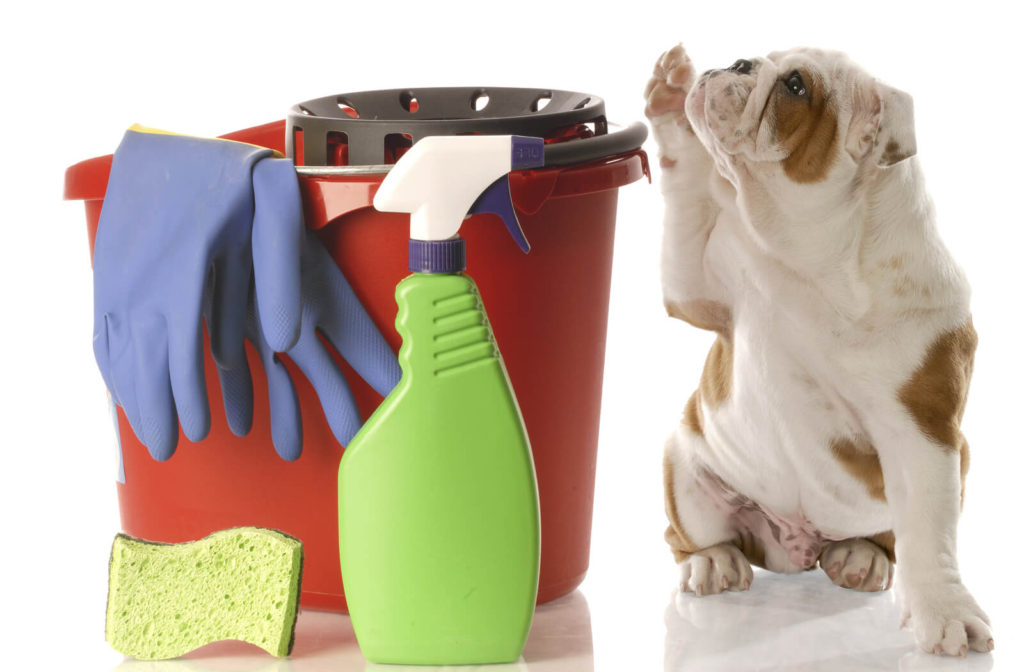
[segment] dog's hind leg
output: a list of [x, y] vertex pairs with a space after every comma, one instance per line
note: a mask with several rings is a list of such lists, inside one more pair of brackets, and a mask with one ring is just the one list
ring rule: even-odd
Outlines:
[[705, 485], [701, 480], [701, 468], [696, 461], [696, 453], [704, 439], [691, 424], [696, 421], [692, 403], [682, 424], [668, 440], [665, 447], [664, 474], [666, 513], [670, 521], [665, 537], [680, 567], [680, 589], [702, 595], [719, 593], [725, 590], [747, 590], [754, 578], [748, 554], [756, 554], [756, 540], [744, 538], [735, 527], [728, 512], [724, 510], [709, 497]]

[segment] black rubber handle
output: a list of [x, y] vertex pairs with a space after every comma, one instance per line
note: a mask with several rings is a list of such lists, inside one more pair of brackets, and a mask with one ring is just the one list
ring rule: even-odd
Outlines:
[[648, 132], [646, 125], [641, 122], [635, 122], [617, 131], [588, 138], [546, 145], [544, 167], [562, 166], [596, 160], [628, 152], [639, 148], [647, 138]]

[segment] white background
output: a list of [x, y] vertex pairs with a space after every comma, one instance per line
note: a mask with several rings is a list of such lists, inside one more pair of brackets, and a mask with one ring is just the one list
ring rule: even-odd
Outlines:
[[[642, 120], [644, 83], [658, 54], [682, 40], [701, 70], [798, 44], [844, 49], [874, 74], [915, 96], [919, 153], [939, 214], [940, 230], [973, 281], [975, 323], [981, 338], [965, 427], [974, 455], [960, 537], [963, 576], [994, 621], [998, 651], [978, 669], [1020, 669], [1020, 547], [1022, 460], [1022, 169], [1020, 22], [995, 3], [657, 2], [562, 3], [552, 2], [194, 2], [169, 3], [20, 3], [2, 10], [0, 114], [6, 149], [0, 171], [3, 388], [0, 483], [4, 529], [2, 594], [8, 619], [0, 668], [111, 669], [122, 661], [102, 640], [108, 548], [118, 526], [113, 439], [102, 383], [91, 353], [91, 281], [82, 203], [61, 201], [63, 170], [74, 162], [113, 151], [124, 129], [133, 122], [200, 135], [214, 135], [282, 118], [291, 103], [334, 93], [380, 88], [450, 85], [532, 86], [586, 91], [604, 97], [612, 121]], [[710, 336], [662, 315], [657, 272], [661, 203], [657, 188], [643, 182], [621, 189], [620, 196], [590, 576], [582, 588], [589, 602], [596, 669], [657, 670], [665, 664], [665, 616], [676, 574], [660, 536], [664, 528], [660, 472], [662, 444], [696, 382]]]

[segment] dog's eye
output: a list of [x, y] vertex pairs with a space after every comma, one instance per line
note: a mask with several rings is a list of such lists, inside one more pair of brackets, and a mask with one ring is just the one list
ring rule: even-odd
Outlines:
[[801, 76], [798, 71], [792, 71], [785, 81], [785, 85], [788, 91], [794, 95], [800, 97], [807, 97], [807, 89]]

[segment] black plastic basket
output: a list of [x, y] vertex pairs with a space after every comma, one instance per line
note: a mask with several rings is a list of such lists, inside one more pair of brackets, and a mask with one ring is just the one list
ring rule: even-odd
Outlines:
[[359, 167], [377, 172], [394, 163], [403, 150], [424, 137], [433, 135], [506, 134], [541, 137], [550, 142], [545, 150], [545, 167], [561, 166], [600, 159], [634, 150], [641, 146], [647, 135], [647, 127], [638, 122], [610, 133], [603, 100], [597, 96], [569, 91], [517, 88], [451, 87], [447, 88], [393, 89], [343, 94], [310, 100], [294, 106], [287, 117], [286, 141], [288, 154], [301, 166]]

